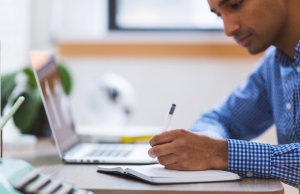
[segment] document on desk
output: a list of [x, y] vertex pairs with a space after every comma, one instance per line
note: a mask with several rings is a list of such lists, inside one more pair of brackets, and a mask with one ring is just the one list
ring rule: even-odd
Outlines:
[[231, 181], [240, 179], [239, 175], [235, 174], [235, 173], [219, 170], [192, 171], [186, 171], [168, 170], [163, 166], [159, 164], [152, 165], [128, 166], [112, 166], [102, 165], [98, 166], [98, 172], [114, 173], [121, 174], [127, 176], [131, 176], [153, 184], [160, 184], [181, 183], [185, 183], [208, 182]]

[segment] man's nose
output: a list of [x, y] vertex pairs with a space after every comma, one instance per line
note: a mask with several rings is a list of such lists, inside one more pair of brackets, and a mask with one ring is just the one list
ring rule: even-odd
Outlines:
[[222, 17], [224, 24], [224, 30], [225, 34], [229, 37], [233, 36], [240, 28], [240, 24], [238, 22], [226, 17]]

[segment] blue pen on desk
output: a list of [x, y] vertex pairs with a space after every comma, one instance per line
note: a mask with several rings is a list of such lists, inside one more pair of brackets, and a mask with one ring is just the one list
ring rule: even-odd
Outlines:
[[168, 113], [167, 114], [165, 122], [163, 128], [162, 127], [162, 132], [163, 132], [167, 131], [169, 124], [174, 113], [176, 106], [176, 104], [172, 104]]

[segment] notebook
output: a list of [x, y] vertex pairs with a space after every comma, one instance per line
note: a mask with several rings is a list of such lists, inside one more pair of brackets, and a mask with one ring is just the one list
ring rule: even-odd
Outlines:
[[240, 176], [234, 173], [220, 170], [216, 170], [194, 171], [186, 171], [168, 170], [163, 166], [159, 164], [154, 165], [124, 166], [110, 166], [104, 165], [98, 166], [98, 172], [114, 173], [121, 174], [124, 176], [131, 176], [153, 184], [160, 184], [183, 183], [189, 183], [206, 182], [210, 182], [229, 181], [240, 180]]

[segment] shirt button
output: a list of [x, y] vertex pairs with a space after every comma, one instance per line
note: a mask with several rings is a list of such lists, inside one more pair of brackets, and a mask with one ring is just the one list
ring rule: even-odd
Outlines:
[[300, 72], [300, 66], [297, 67], [297, 72]]
[[254, 174], [250, 171], [248, 171], [246, 175], [248, 176], [246, 177], [252, 177], [253, 175]]
[[291, 108], [291, 104], [289, 103], [286, 104], [286, 109], [290, 110]]

